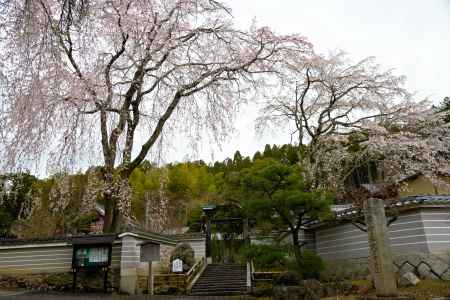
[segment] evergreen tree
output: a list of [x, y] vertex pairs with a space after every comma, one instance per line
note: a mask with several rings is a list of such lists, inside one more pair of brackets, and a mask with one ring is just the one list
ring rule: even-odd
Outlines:
[[282, 163], [273, 159], [268, 158], [256, 161], [252, 167], [243, 171], [241, 184], [243, 193], [245, 193], [245, 200], [243, 204], [248, 214], [257, 218], [257, 222], [267, 225], [273, 230], [282, 231], [286, 230], [291, 237], [294, 255], [299, 267], [304, 263], [304, 257], [301, 249], [304, 244], [299, 239], [300, 230], [307, 224], [315, 220], [322, 218], [327, 217], [330, 212], [331, 196], [325, 192], [321, 191], [306, 191], [300, 173], [299, 167], [295, 165], [291, 166]]

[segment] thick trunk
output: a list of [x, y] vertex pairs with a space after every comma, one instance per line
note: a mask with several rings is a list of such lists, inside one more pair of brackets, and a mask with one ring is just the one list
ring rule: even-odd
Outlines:
[[115, 230], [117, 226], [117, 215], [115, 207], [116, 205], [113, 203], [114, 199], [111, 194], [107, 193], [104, 193], [105, 209], [104, 224], [103, 229], [104, 233], [110, 233], [115, 232]]
[[130, 205], [127, 191], [125, 190], [128, 185], [128, 177], [122, 177], [119, 179], [113, 179], [112, 174], [111, 176], [107, 175], [105, 178], [105, 186], [104, 190], [103, 195], [105, 206], [105, 213], [103, 231], [106, 233], [116, 233], [120, 231], [124, 226], [128, 225], [127, 222], [130, 219], [125, 217], [129, 215], [129, 211]]

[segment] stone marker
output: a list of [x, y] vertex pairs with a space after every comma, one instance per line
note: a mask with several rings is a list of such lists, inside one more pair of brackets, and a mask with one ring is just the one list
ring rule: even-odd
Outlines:
[[411, 272], [406, 272], [400, 277], [399, 282], [398, 281], [400, 287], [416, 286], [420, 281], [420, 280], [416, 275]]
[[389, 236], [385, 214], [384, 201], [380, 199], [371, 198], [364, 202], [364, 211], [367, 228], [370, 255], [369, 260], [369, 268], [373, 277], [376, 290], [376, 295], [380, 297], [392, 297], [398, 295], [396, 278], [393, 263], [393, 259], [390, 247]]
[[389, 239], [389, 235], [387, 225], [384, 206], [384, 200], [372, 198], [364, 202], [364, 211], [367, 228], [369, 247], [369, 266], [376, 290], [376, 295], [370, 295], [358, 297], [358, 299], [373, 300], [381, 299], [386, 300], [412, 300], [416, 298], [413, 296], [398, 296], [397, 284]]

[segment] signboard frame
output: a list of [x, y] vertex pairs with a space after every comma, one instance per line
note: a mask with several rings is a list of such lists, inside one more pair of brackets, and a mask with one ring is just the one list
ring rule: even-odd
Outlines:
[[[72, 268], [81, 270], [84, 269], [97, 269], [101, 268], [108, 267], [111, 265], [112, 248], [112, 244], [98, 244], [80, 245], [75, 244], [73, 247]], [[79, 260], [77, 257], [77, 252], [80, 250], [84, 249], [88, 251], [89, 252], [93, 249], [99, 249], [97, 248], [103, 249], [107, 248], [107, 261], [97, 263], [97, 264], [92, 263], [91, 265], [82, 265], [78, 264]]]
[[[140, 261], [143, 262], [148, 262], [152, 261], [153, 262], [160, 261], [160, 244], [158, 243], [151, 242], [141, 243]], [[156, 253], [150, 253], [150, 249]]]
[[[116, 235], [101, 235], [97, 236], [93, 235], [84, 236], [74, 237], [72, 239], [73, 250], [72, 255], [72, 268], [73, 276], [72, 289], [75, 293], [78, 272], [85, 271], [91, 272], [94, 271], [103, 271], [103, 289], [105, 293], [107, 292], [108, 272], [110, 268], [111, 264], [112, 250], [112, 242], [116, 239]], [[85, 249], [88, 254], [95, 248], [101, 248], [106, 249], [107, 253], [107, 260], [96, 263], [89, 264], [89, 255], [88, 258], [88, 264], [80, 264], [77, 255], [81, 249]]]

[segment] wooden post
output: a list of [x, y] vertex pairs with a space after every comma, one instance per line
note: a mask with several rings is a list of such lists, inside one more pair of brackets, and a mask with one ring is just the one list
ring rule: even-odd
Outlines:
[[249, 261], [247, 261], [246, 266], [246, 283], [247, 293], [251, 293], [252, 289], [252, 275], [251, 262]]
[[77, 270], [75, 269], [73, 269], [73, 275], [72, 288], [72, 292], [75, 293], [76, 288], [77, 274]]
[[154, 281], [152, 269], [152, 261], [149, 261], [148, 264], [148, 273], [147, 286], [148, 294], [150, 295], [154, 295]]
[[108, 269], [106, 266], [104, 269], [104, 280], [103, 285], [104, 293], [107, 293], [107, 289], [108, 273]]

